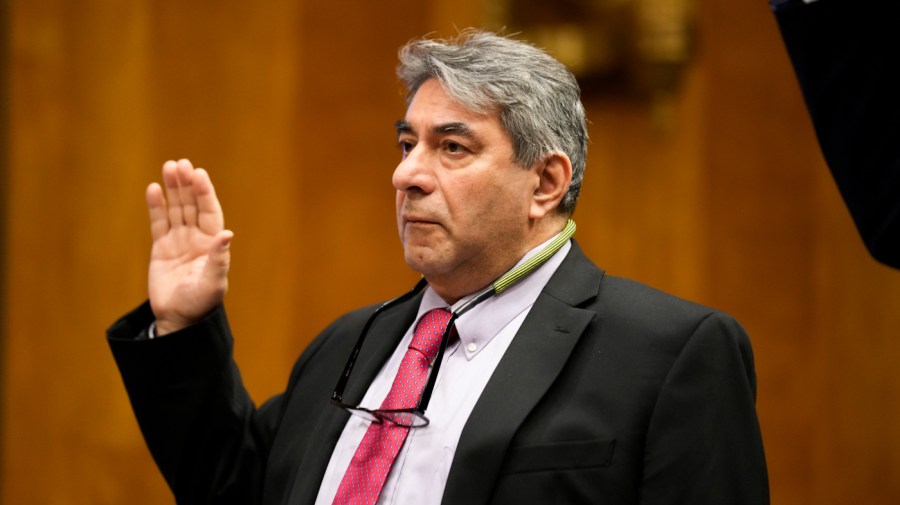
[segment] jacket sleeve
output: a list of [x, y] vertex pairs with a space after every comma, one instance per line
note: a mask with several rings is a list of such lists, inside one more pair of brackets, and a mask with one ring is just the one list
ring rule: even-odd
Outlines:
[[798, 0], [773, 3], [775, 15], [818, 138], [823, 155], [869, 252], [879, 261], [900, 269], [900, 152], [897, 141], [900, 135], [900, 75], [894, 67], [899, 54], [894, 29], [900, 18], [900, 2], [876, 0], [821, 0], [808, 4]]
[[642, 505], [684, 504], [699, 505], [761, 505], [769, 503], [768, 480], [761, 434], [755, 410], [756, 383], [752, 353], [748, 337], [738, 323], [725, 314], [714, 312], [703, 319], [693, 332], [668, 372], [655, 404], [648, 429], [644, 457], [644, 472], [640, 495]]
[[259, 502], [267, 455], [281, 415], [281, 397], [275, 397], [258, 410], [245, 389], [232, 356], [232, 338], [223, 307], [219, 307], [199, 324], [176, 333], [151, 340], [142, 337], [154, 317], [146, 303], [118, 321], [108, 330], [107, 337], [145, 440], [156, 462], [179, 504], [251, 504]]

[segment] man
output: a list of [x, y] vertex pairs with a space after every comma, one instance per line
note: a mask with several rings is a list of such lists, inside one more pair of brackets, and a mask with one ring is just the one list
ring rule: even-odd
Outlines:
[[866, 245], [873, 257], [884, 264], [900, 269], [900, 151], [896, 147], [900, 132], [900, 84], [895, 67], [896, 55], [895, 26], [900, 17], [900, 3], [893, 1], [863, 0], [770, 0], [802, 90], [825, 159]]
[[[585, 164], [587, 133], [577, 83], [560, 63], [528, 44], [482, 32], [466, 32], [454, 41], [419, 40], [401, 49], [399, 73], [410, 93], [408, 110], [396, 127], [403, 156], [394, 173], [398, 226], [407, 264], [424, 276], [427, 286], [381, 308], [368, 307], [347, 314], [323, 331], [298, 358], [286, 391], [256, 409], [241, 384], [231, 353], [231, 337], [221, 302], [226, 290], [230, 239], [208, 174], [184, 160], [164, 164], [165, 190], [153, 183], [146, 191], [154, 242], [150, 265], [149, 301], [111, 327], [108, 337], [148, 445], [179, 503], [307, 504], [380, 503], [410, 504], [601, 503], [768, 504], [765, 462], [755, 408], [755, 376], [748, 336], [731, 317], [627, 280], [603, 275], [568, 237]], [[403, 387], [415, 391], [401, 401]]]

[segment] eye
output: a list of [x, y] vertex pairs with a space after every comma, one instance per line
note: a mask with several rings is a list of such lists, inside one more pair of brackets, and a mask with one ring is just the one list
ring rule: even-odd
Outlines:
[[452, 141], [447, 141], [444, 146], [447, 152], [451, 154], [457, 154], [466, 151], [464, 146], [456, 142]]
[[402, 158], [405, 159], [416, 145], [413, 142], [409, 140], [402, 139], [398, 142], [398, 146], [401, 152]]

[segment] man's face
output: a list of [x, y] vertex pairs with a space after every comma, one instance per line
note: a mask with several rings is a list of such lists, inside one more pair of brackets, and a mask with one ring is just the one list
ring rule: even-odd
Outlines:
[[399, 232], [408, 265], [426, 277], [433, 288], [450, 303], [485, 286], [507, 270], [533, 245], [528, 243], [529, 211], [532, 196], [539, 183], [537, 173], [515, 164], [511, 139], [502, 127], [497, 112], [482, 114], [471, 111], [450, 98], [436, 80], [430, 79], [420, 87], [410, 104], [404, 120], [398, 123], [399, 144], [404, 156], [393, 175], [393, 184], [397, 191], [396, 201]]

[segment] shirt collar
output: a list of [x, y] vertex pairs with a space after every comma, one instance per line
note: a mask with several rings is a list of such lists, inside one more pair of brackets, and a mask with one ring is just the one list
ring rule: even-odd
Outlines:
[[[541, 291], [567, 254], [571, 247], [570, 239], [551, 257], [531, 273], [502, 293], [486, 300], [459, 317], [455, 324], [462, 348], [468, 360], [472, 359], [493, 340], [497, 334], [522, 312], [528, 310], [534, 303]], [[447, 303], [428, 286], [423, 296], [416, 319], [417, 322], [426, 312], [435, 308], [448, 307]], [[539, 252], [548, 243], [555, 238], [555, 236], [526, 253], [515, 266], [524, 262]], [[474, 296], [474, 294], [463, 298], [451, 306], [451, 310], [457, 309]]]

